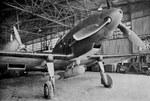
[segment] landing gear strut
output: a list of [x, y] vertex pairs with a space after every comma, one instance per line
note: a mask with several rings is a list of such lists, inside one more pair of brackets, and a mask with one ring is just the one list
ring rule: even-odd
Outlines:
[[98, 62], [100, 70], [101, 79], [101, 83], [105, 86], [103, 87], [110, 88], [111, 88], [113, 83], [112, 78], [107, 74], [105, 74], [104, 65], [101, 58], [100, 60], [99, 58]]
[[48, 99], [52, 99], [54, 96], [55, 88], [55, 84], [54, 71], [54, 66], [53, 62], [49, 62], [51, 63], [47, 63], [47, 65], [49, 76], [49, 81], [47, 81], [44, 85], [44, 97]]

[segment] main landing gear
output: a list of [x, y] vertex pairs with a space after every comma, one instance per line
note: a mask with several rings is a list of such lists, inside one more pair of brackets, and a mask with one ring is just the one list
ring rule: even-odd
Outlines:
[[104, 69], [104, 65], [102, 61], [102, 59], [98, 59], [98, 62], [100, 70], [101, 82], [102, 85], [103, 83], [104, 87], [109, 88], [111, 88], [113, 84], [112, 78], [107, 74], [106, 74]]
[[54, 71], [54, 63], [53, 62], [49, 62], [48, 64], [47, 62], [47, 66], [49, 75], [49, 79], [44, 85], [44, 97], [48, 99], [52, 99], [54, 96], [55, 88], [55, 84]]

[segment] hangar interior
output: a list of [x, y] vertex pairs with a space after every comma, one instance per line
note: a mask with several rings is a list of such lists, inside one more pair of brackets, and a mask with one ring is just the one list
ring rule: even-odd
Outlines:
[[[71, 29], [75, 26], [81, 21], [89, 15], [97, 11], [102, 8], [106, 8], [106, 0], [22, 0], [24, 1], [16, 0], [7, 0], [2, 4], [1, 9], [1, 21], [0, 28], [1, 26], [0, 44], [9, 42], [12, 38], [13, 29], [12, 28], [13, 25], [17, 26], [20, 35], [23, 42], [26, 46], [29, 51], [34, 52], [51, 52], [53, 48], [59, 39]], [[149, 52], [150, 34], [150, 1], [148, 0], [110, 0], [111, 6], [114, 7], [120, 8], [122, 9], [124, 14], [123, 19], [123, 23], [138, 34], [143, 40], [147, 45], [148, 50]], [[123, 36], [121, 31], [118, 29], [116, 29], [112, 36], [109, 37], [109, 39], [105, 40], [102, 45], [101, 49], [100, 54], [110, 54], [108, 55], [115, 54], [123, 54], [138, 53], [138, 47], [134, 46], [127, 38]]]
[[[0, 101], [34, 101], [32, 100], [40, 101], [47, 101], [47, 99], [51, 99], [53, 101], [97, 101], [101, 100], [106, 101], [148, 101], [150, 98], [149, 94], [150, 92], [149, 87], [150, 83], [149, 79], [150, 71], [150, 6], [150, 0], [7, 0], [2, 0], [0, 6], [0, 77]], [[120, 8], [122, 9], [124, 15], [122, 21], [126, 25], [125, 29], [129, 28], [135, 32], [142, 39], [146, 46], [146, 50], [142, 51], [139, 51], [139, 47], [132, 43], [129, 37], [123, 35], [123, 34], [119, 28], [120, 22], [116, 24], [115, 28], [118, 27], [108, 39], [103, 40], [99, 52], [95, 58], [85, 56], [88, 62], [92, 60], [92, 65], [88, 66], [84, 64], [79, 64], [84, 57], [84, 55], [89, 55], [91, 50], [85, 51], [88, 53], [83, 52], [83, 58], [79, 58], [81, 54], [70, 61], [66, 60], [63, 58], [60, 65], [61, 69], [62, 64], [66, 64], [63, 69], [65, 69], [63, 77], [68, 73], [68, 79], [62, 78], [61, 77], [56, 70], [54, 59], [51, 58], [53, 54], [47, 55], [47, 53], [52, 52], [55, 46], [60, 41], [65, 42], [61, 40], [65, 37], [66, 34], [85, 18], [88, 18], [92, 14], [103, 11], [101, 10], [109, 7], [108, 1], [109, 1], [111, 7]], [[2, 50], [4, 46], [16, 38], [17, 44], [15, 52], [10, 50], [9, 52]], [[16, 51], [18, 47], [22, 45], [21, 41], [24, 43], [29, 52], [23, 51]], [[93, 45], [84, 43], [76, 43], [75, 49], [79, 49], [77, 45], [81, 44], [89, 49], [88, 45], [91, 45], [94, 50], [95, 41], [91, 44]], [[104, 60], [101, 55], [117, 56], [122, 55], [124, 57], [115, 58], [111, 58]], [[10, 72], [10, 76], [15, 78], [3, 78], [3, 74], [9, 76], [6, 74]], [[19, 33], [19, 35], [15, 35], [14, 25]], [[88, 29], [90, 25], [85, 26], [80, 26], [82, 31], [84, 27]], [[87, 39], [90, 37], [84, 37], [84, 42], [88, 43]], [[131, 58], [126, 57], [134, 54], [137, 54]], [[117, 8], [118, 15], [122, 15]], [[96, 26], [91, 20], [90, 24]], [[103, 22], [102, 25], [111, 24]], [[20, 43], [18, 36], [22, 37]], [[83, 75], [78, 75], [84, 73], [87, 69], [88, 71]], [[13, 76], [11, 76], [17, 74], [18, 79]], [[102, 27], [96, 21], [99, 28]], [[70, 51], [65, 53], [66, 57], [69, 53]], [[29, 74], [25, 76], [21, 76], [21, 74]], [[118, 16], [120, 19], [116, 21], [120, 21], [122, 17]], [[9, 45], [9, 49], [14, 47]], [[42, 58], [46, 53], [46, 58]], [[134, 75], [138, 73], [143, 75]], [[98, 32], [94, 30], [94, 34]], [[85, 48], [80, 47], [79, 50]], [[76, 30], [80, 32], [80, 29]], [[71, 37], [73, 37], [75, 31]], [[102, 33], [102, 36], [106, 33]], [[46, 84], [42, 84], [46, 81]], [[74, 77], [69, 79], [69, 77]], [[64, 44], [65, 50], [66, 48]], [[93, 71], [95, 72], [88, 72]]]

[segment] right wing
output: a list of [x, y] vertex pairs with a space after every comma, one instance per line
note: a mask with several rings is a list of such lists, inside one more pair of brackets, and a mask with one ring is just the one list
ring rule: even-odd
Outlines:
[[[102, 62], [103, 60], [106, 64], [109, 63], [107, 64], [112, 63], [116, 63], [122, 61], [127, 60], [133, 57], [143, 55], [150, 55], [150, 53], [136, 53], [132, 54], [128, 54], [114, 55], [103, 55], [97, 54], [89, 56], [88, 55], [89, 59], [97, 60], [98, 59], [102, 59]], [[113, 59], [112, 60], [112, 58], [113, 58]]]
[[142, 55], [150, 55], [150, 53], [148, 52], [144, 52], [146, 53], [138, 53], [128, 54], [114, 55], [103, 55], [97, 54], [89, 56], [88, 57], [92, 59], [101, 58], [105, 59], [110, 58], [114, 58], [127, 57], [137, 56]]

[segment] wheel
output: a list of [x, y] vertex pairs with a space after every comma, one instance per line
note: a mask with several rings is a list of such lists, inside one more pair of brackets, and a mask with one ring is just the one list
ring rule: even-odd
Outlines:
[[107, 79], [107, 84], [105, 83], [103, 78], [101, 78], [101, 83], [105, 86], [103, 87], [110, 88], [111, 88], [113, 83], [112, 78], [108, 75], [106, 75]]
[[47, 99], [52, 99], [54, 96], [54, 88], [51, 81], [47, 81], [44, 85], [44, 97]]

